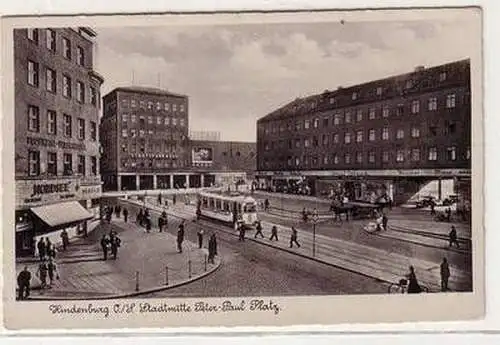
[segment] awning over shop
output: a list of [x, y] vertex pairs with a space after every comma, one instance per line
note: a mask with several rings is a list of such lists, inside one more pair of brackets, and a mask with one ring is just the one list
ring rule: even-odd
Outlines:
[[94, 216], [84, 208], [81, 204], [76, 201], [68, 202], [36, 207], [31, 209], [34, 214], [50, 227], [56, 227], [61, 225], [75, 223], [93, 218]]

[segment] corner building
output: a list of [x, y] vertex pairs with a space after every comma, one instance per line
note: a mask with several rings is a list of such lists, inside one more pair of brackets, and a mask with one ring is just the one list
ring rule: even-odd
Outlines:
[[143, 87], [118, 87], [103, 97], [104, 114], [100, 126], [102, 151], [101, 167], [105, 190], [141, 190], [177, 188], [190, 187], [190, 158], [188, 131], [188, 97], [160, 89]]
[[59, 230], [66, 228], [71, 236], [76, 233], [86, 234], [89, 222], [98, 214], [99, 202], [101, 195], [101, 180], [98, 166], [99, 156], [98, 126], [100, 105], [100, 88], [104, 79], [93, 70], [93, 53], [95, 33], [91, 28], [72, 28], [14, 29], [15, 141], [16, 220], [16, 255], [33, 254], [35, 250], [35, 242], [41, 237], [53, 238], [53, 242], [59, 240]]
[[457, 192], [470, 201], [471, 148], [470, 60], [463, 60], [430, 68], [417, 67], [413, 72], [319, 94], [295, 100], [258, 120], [257, 125], [257, 180], [260, 188], [275, 190], [307, 190], [310, 194], [321, 195], [344, 194], [352, 200], [369, 200], [381, 195], [388, 195], [396, 203], [405, 202], [425, 184], [431, 180], [454, 179], [461, 190]]

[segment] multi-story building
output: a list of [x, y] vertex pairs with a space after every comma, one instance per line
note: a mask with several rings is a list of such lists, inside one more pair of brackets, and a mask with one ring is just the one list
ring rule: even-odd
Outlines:
[[33, 253], [35, 241], [40, 237], [57, 236], [57, 230], [67, 228], [68, 232], [76, 231], [86, 232], [89, 219], [98, 212], [99, 199], [101, 195], [101, 180], [98, 166], [99, 156], [98, 126], [100, 103], [100, 88], [104, 79], [93, 70], [93, 51], [95, 32], [89, 28], [78, 28], [14, 29], [15, 113], [15, 169], [16, 191], [16, 254]]
[[135, 87], [118, 87], [103, 97], [103, 117], [100, 125], [102, 152], [101, 169], [105, 190], [137, 190], [180, 187], [189, 187], [191, 180], [189, 176], [190, 160], [188, 133], [188, 97], [160, 89]]
[[381, 193], [389, 196], [396, 202], [403, 202], [429, 180], [447, 178], [471, 178], [471, 141], [470, 66], [469, 59], [430, 68], [418, 67], [413, 72], [319, 94], [295, 100], [258, 120], [257, 141], [258, 180], [261, 188], [284, 189], [305, 189], [314, 194], [329, 194], [339, 189], [351, 199], [365, 199]]

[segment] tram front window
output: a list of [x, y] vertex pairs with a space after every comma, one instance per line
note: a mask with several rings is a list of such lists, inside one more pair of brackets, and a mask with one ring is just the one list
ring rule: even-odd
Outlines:
[[254, 204], [246, 204], [244, 209], [245, 211], [245, 212], [249, 213], [256, 212], [256, 205]]

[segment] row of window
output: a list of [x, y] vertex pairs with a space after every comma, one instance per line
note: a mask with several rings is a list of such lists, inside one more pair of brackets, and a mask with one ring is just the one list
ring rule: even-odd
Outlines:
[[[165, 125], [170, 126], [168, 125], [177, 126], [178, 123], [183, 128], [186, 124], [186, 118], [179, 118], [179, 120], [175, 117], [171, 117], [167, 116], [165, 117], [157, 116], [156, 119], [152, 116], [147, 116], [147, 124]], [[130, 123], [136, 123], [139, 118], [139, 124], [143, 127], [146, 123], [146, 117], [140, 115], [138, 116], [134, 114], [122, 114], [122, 123], [128, 123], [130, 118]]]
[[[335, 153], [330, 156], [329, 155], [325, 155], [319, 158], [316, 156], [309, 157], [305, 156], [299, 157], [294, 157], [288, 156], [286, 162], [288, 167], [311, 164], [314, 165], [322, 164], [326, 165], [333, 164], [340, 164], [341, 157], [346, 165], [355, 163], [359, 164], [363, 163], [365, 155], [363, 152], [357, 152], [356, 154], [346, 153], [342, 157]], [[401, 163], [407, 160], [415, 162], [419, 162], [423, 159], [421, 149], [417, 148], [414, 148], [409, 150], [399, 149], [392, 153], [395, 162]], [[445, 159], [448, 161], [453, 161], [457, 160], [457, 149], [454, 145], [445, 149]], [[430, 147], [427, 151], [427, 161], [438, 161], [438, 147]], [[269, 160], [265, 158], [263, 161], [264, 163], [264, 167], [267, 168], [274, 166], [285, 158]], [[390, 161], [391, 152], [387, 151], [383, 151], [380, 158], [383, 163], [389, 163]], [[367, 153], [368, 163], [376, 163], [376, 154], [373, 150]], [[469, 147], [464, 154], [465, 159], [470, 160], [471, 153]]]
[[154, 102], [155, 101], [147, 101], [143, 100], [139, 101], [139, 102], [133, 99], [129, 101], [128, 99], [122, 99], [122, 104], [121, 102], [123, 108], [135, 108], [139, 107], [141, 109], [146, 109], [160, 111], [168, 111], [172, 110], [174, 112], [180, 111], [181, 112], [185, 112], [185, 104], [170, 103], [166, 102], [162, 103], [158, 101]]
[[[331, 137], [327, 134], [323, 134], [320, 138], [316, 136], [309, 138], [302, 139], [298, 138], [288, 140], [288, 149], [305, 147], [306, 148], [310, 147], [327, 146], [330, 144], [330, 139], [332, 144], [340, 144], [340, 134], [334, 133]], [[343, 143], [348, 145], [354, 141], [358, 143], [363, 142], [365, 131], [359, 130], [353, 133], [349, 132], [344, 132]], [[267, 151], [277, 148], [285, 148], [285, 140], [279, 140], [281, 141], [264, 142], [264, 149]], [[457, 130], [455, 123], [448, 123], [442, 134], [445, 135], [455, 134]], [[381, 140], [388, 141], [390, 140], [390, 131], [389, 127], [385, 127], [380, 130], [380, 136]], [[410, 134], [411, 138], [420, 138], [421, 134], [420, 128], [416, 127], [411, 127]], [[368, 141], [377, 141], [376, 129], [368, 129]], [[400, 140], [404, 139], [406, 134], [404, 129], [397, 129], [395, 136], [393, 139]], [[439, 131], [437, 126], [429, 126], [429, 132], [431, 136], [437, 136]]]
[[121, 134], [122, 138], [143, 138], [157, 136], [162, 135], [166, 137], [172, 141], [180, 141], [184, 140], [185, 136], [179, 133], [166, 133], [165, 131], [159, 130], [147, 129], [149, 130], [141, 129], [137, 130], [137, 129], [123, 129]]
[[[41, 133], [41, 125], [40, 110], [38, 106], [28, 105], [28, 130], [32, 132]], [[47, 110], [46, 114], [47, 120], [47, 124], [46, 133], [52, 135], [58, 135], [58, 114], [53, 110]], [[62, 114], [63, 128], [63, 133], [64, 137], [71, 138], [73, 137], [73, 116], [66, 114]], [[82, 118], [76, 118], [77, 130], [76, 134], [77, 139], [84, 140], [87, 138], [86, 120]], [[89, 135], [90, 140], [95, 141], [97, 140], [97, 124], [93, 121], [89, 121], [90, 124]]]
[[[31, 150], [28, 152], [29, 160], [29, 176], [39, 176], [41, 173], [41, 166], [40, 151]], [[58, 176], [58, 158], [57, 152], [47, 152], [46, 169], [46, 173], [50, 176]], [[63, 176], [70, 176], [74, 174], [73, 169], [73, 155], [70, 153], [64, 153], [62, 162], [63, 166], [62, 172]], [[87, 158], [85, 155], [77, 155], [77, 173], [83, 176], [87, 174], [86, 168]], [[97, 176], [97, 158], [94, 156], [90, 156], [90, 175]]]
[[[328, 127], [332, 122], [332, 125], [341, 125], [342, 123], [349, 124], [354, 122], [360, 122], [364, 120], [365, 113], [361, 108], [355, 112], [347, 111], [344, 114], [338, 113], [333, 114], [333, 121], [328, 117], [324, 117], [322, 121], [322, 127]], [[319, 128], [320, 124], [320, 118], [310, 119], [295, 121], [295, 130], [298, 131], [302, 129]], [[271, 125], [265, 126], [264, 130], [266, 134], [272, 133], [283, 132], [285, 131], [285, 124], [275, 125]], [[446, 97], [446, 109], [455, 109], [457, 102], [455, 94], [448, 94]], [[438, 97], [430, 97], [427, 102], [427, 109], [430, 111], [438, 111]], [[411, 104], [411, 113], [416, 114], [420, 113], [420, 100], [413, 100]], [[382, 118], [388, 118], [392, 109], [387, 105], [383, 105], [381, 109]], [[405, 111], [405, 104], [398, 104], [395, 109], [395, 114], [399, 116], [403, 115]], [[372, 120], [376, 119], [377, 113], [377, 108], [373, 107], [368, 110], [368, 119]], [[287, 125], [287, 130], [292, 131], [294, 123], [290, 122]]]
[[[29, 85], [38, 88], [40, 84], [40, 68], [39, 63], [28, 59], [27, 67], [28, 71], [27, 76], [27, 81]], [[57, 72], [49, 67], [45, 67], [45, 89], [50, 92], [56, 94], [57, 92]], [[66, 98], [71, 99], [73, 96], [73, 82], [71, 77], [66, 74], [62, 74], [62, 95]], [[76, 80], [76, 100], [80, 103], [84, 104], [87, 98], [87, 94], [85, 84], [81, 81]], [[89, 99], [91, 105], [98, 106], [99, 102], [98, 90], [94, 86], [89, 86]]]
[[[49, 29], [45, 29], [46, 39], [45, 45], [48, 50], [52, 52], [56, 53], [58, 49], [57, 46], [57, 35], [55, 30]], [[62, 54], [66, 59], [71, 60], [73, 54], [72, 49], [72, 45], [71, 40], [65, 37], [62, 37]], [[38, 45], [39, 43], [39, 29], [31, 28], [27, 30], [27, 38], [35, 44]], [[82, 47], [77, 45], [76, 48], [76, 63], [81, 66], [85, 66], [85, 52]]]
[[164, 158], [171, 159], [177, 159], [178, 155], [176, 152], [176, 145], [163, 145], [163, 151], [160, 144], [156, 144], [150, 143], [146, 145], [145, 143], [133, 143], [129, 145], [123, 144], [122, 143], [121, 150], [124, 153], [128, 153], [132, 154], [139, 153], [148, 153], [161, 154], [165, 156]]

